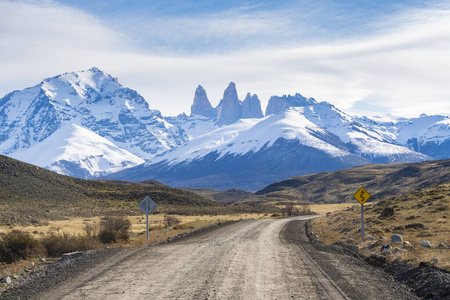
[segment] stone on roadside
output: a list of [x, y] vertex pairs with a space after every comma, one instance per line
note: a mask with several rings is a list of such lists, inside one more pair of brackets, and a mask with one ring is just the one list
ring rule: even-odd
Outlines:
[[398, 234], [395, 234], [391, 236], [391, 243], [395, 244], [399, 243], [403, 243], [403, 238], [402, 236]]
[[439, 243], [438, 247], [439, 249], [443, 249], [446, 248], [446, 247], [444, 243]]
[[439, 260], [439, 258], [437, 257], [435, 257], [431, 259], [430, 263], [433, 264], [437, 263]]
[[404, 241], [402, 246], [400, 247], [403, 249], [411, 249], [412, 247], [411, 243], [408, 241]]
[[45, 257], [39, 259], [40, 262], [45, 262], [47, 260], [44, 258]]
[[420, 242], [420, 246], [425, 247], [431, 247], [431, 245], [429, 241], [427, 240], [422, 241]]
[[393, 249], [392, 248], [390, 245], [386, 244], [384, 244], [381, 248], [380, 250], [382, 254], [383, 253], [389, 252]]
[[3, 278], [0, 282], [0, 283], [4, 283], [9, 284], [13, 281], [12, 280], [10, 276], [7, 276]]

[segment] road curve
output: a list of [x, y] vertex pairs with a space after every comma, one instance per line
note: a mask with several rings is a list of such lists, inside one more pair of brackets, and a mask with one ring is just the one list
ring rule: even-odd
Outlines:
[[[298, 217], [286, 219], [253, 220], [236, 223], [174, 242], [157, 246], [145, 247], [129, 252], [120, 253], [100, 264], [95, 269], [64, 282], [36, 297], [47, 300], [56, 299], [382, 299], [395, 299], [399, 294], [398, 289], [391, 293], [383, 282], [383, 278], [375, 280], [372, 287], [354, 286], [362, 291], [354, 291], [351, 283], [341, 288], [339, 283], [346, 277], [362, 276], [361, 280], [372, 277], [371, 269], [359, 271], [335, 277], [328, 275], [328, 268], [334, 268], [332, 274], [337, 274], [342, 258], [326, 254], [331, 263], [321, 260], [320, 264], [298, 243], [289, 242], [282, 233], [287, 228], [286, 223], [295, 220], [304, 220], [309, 217]], [[402, 299], [415, 299], [409, 296]]]

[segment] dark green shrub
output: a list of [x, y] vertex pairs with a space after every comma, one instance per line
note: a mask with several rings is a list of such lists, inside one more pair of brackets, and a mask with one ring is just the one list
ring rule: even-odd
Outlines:
[[86, 250], [99, 248], [99, 244], [94, 237], [84, 236], [79, 236], [67, 234], [59, 234], [51, 233], [41, 239], [41, 243], [45, 248], [47, 252], [49, 257], [60, 257], [63, 253], [67, 253]]
[[129, 230], [131, 223], [127, 218], [119, 216], [106, 216], [101, 219], [100, 224], [100, 230], [98, 236], [100, 242], [105, 243], [114, 243], [120, 240], [128, 241], [129, 237]]
[[12, 231], [3, 236], [0, 241], [0, 261], [8, 263], [12, 263], [17, 261], [21, 259], [25, 259], [33, 257], [45, 255], [45, 250], [40, 243], [29, 234], [18, 230], [12, 230]]

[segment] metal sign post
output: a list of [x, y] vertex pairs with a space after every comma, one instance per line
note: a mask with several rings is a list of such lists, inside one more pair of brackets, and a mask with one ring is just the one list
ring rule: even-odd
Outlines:
[[138, 206], [146, 215], [146, 231], [147, 243], [149, 240], [149, 215], [157, 206], [157, 204], [148, 196], [146, 196], [138, 205]]
[[364, 204], [371, 196], [362, 186], [353, 196], [361, 205], [361, 228], [362, 240], [363, 242], [365, 237], [364, 234]]

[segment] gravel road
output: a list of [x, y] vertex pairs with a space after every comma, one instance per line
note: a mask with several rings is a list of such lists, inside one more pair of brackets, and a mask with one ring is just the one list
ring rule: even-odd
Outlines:
[[286, 219], [253, 220], [234, 223], [200, 233], [166, 244], [135, 249], [120, 249], [103, 252], [99, 251], [76, 260], [66, 267], [50, 272], [45, 276], [37, 276], [35, 280], [4, 295], [5, 298], [60, 299], [418, 299], [407, 291], [403, 285], [394, 281], [391, 277], [367, 264], [361, 259], [342, 250], [310, 244], [305, 234], [305, 221], [309, 217], [297, 217]]

